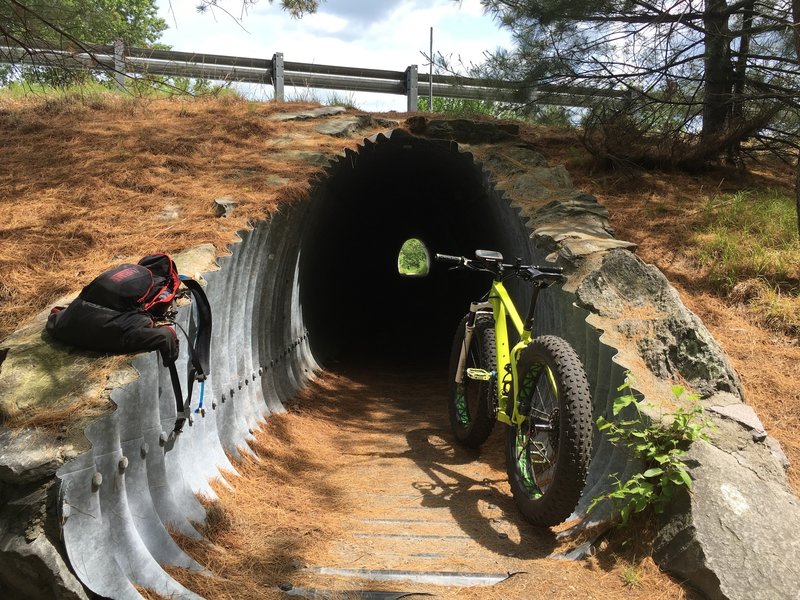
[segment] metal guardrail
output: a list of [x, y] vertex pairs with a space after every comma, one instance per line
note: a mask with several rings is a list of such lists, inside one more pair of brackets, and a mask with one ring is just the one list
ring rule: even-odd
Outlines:
[[237, 81], [273, 85], [275, 100], [284, 101], [286, 86], [354, 92], [371, 92], [403, 95], [407, 96], [407, 111], [416, 111], [420, 86], [431, 91], [433, 96], [440, 97], [557, 105], [581, 107], [590, 105], [599, 98], [627, 98], [626, 91], [544, 83], [533, 86], [519, 82], [451, 76], [420, 74], [415, 64], [402, 71], [324, 65], [284, 61], [283, 53], [275, 53], [271, 59], [264, 59], [131, 47], [127, 47], [120, 41], [107, 45], [67, 43], [60, 45], [38, 40], [36, 48], [23, 47], [9, 38], [0, 36], [0, 62], [85, 70], [112, 71], [119, 87], [124, 89], [129, 74], [187, 77], [223, 81]]

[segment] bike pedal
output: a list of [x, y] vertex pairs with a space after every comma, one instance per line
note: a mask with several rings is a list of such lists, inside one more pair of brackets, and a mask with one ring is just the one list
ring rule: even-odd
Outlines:
[[469, 379], [481, 381], [490, 381], [492, 377], [491, 373], [485, 370], [476, 368], [468, 368], [466, 371], [467, 376]]

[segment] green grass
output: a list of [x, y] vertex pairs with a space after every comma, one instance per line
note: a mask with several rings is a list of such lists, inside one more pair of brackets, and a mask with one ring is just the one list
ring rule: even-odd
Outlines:
[[0, 87], [0, 97], [8, 99], [21, 99], [33, 96], [60, 98], [72, 97], [77, 96], [87, 97], [118, 93], [121, 93], [95, 81], [83, 84], [64, 87], [57, 87], [41, 83], [13, 82]]
[[733, 195], [716, 197], [707, 204], [699, 233], [695, 234], [693, 241], [697, 246], [699, 261], [710, 269], [709, 275], [715, 283], [731, 287], [743, 279], [759, 278], [771, 284], [781, 286], [797, 286], [800, 273], [800, 256], [794, 200], [782, 191], [769, 190], [764, 192], [740, 192]]
[[21, 81], [14, 81], [0, 87], [0, 98], [11, 99], [19, 99], [31, 97], [38, 97], [55, 101], [94, 101], [101, 98], [118, 97], [148, 97], [153, 98], [179, 96], [239, 96], [238, 92], [228, 84], [222, 84], [200, 79], [154, 77], [126, 78], [126, 90], [120, 90], [112, 81], [100, 81], [89, 78], [85, 81], [62, 86], [56, 86], [44, 83]]
[[622, 567], [621, 573], [621, 577], [625, 586], [634, 587], [638, 587], [642, 585], [642, 579], [643, 579], [641, 571], [634, 565], [627, 564]]
[[557, 126], [572, 128], [575, 123], [575, 115], [573, 111], [564, 107], [543, 105], [524, 106], [512, 103], [487, 100], [434, 97], [432, 109], [429, 111], [429, 99], [423, 85], [419, 91], [419, 95], [417, 105], [420, 112], [431, 112], [453, 117], [469, 118], [479, 115], [487, 115], [501, 119], [521, 121], [532, 124]]
[[733, 300], [749, 304], [766, 323], [783, 330], [795, 333], [800, 331], [800, 242], [798, 238], [795, 200], [785, 190], [763, 190], [716, 196], [704, 208], [697, 232], [690, 239], [700, 263], [707, 268], [710, 282], [731, 296]]
[[340, 106], [351, 109], [361, 110], [355, 103], [354, 93], [327, 92], [324, 96], [320, 90], [312, 88], [304, 88], [296, 87], [293, 92], [286, 95], [286, 102], [302, 102], [319, 104], [325, 106]]

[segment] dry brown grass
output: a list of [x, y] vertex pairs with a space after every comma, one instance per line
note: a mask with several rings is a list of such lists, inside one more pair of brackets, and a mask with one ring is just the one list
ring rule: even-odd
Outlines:
[[[328, 136], [315, 135], [308, 124], [272, 122], [265, 118], [276, 111], [307, 106], [252, 103], [235, 99], [195, 100], [130, 100], [112, 97], [84, 103], [74, 99], [61, 101], [32, 100], [0, 101], [0, 136], [4, 146], [0, 158], [0, 202], [5, 218], [0, 230], [0, 340], [61, 295], [81, 288], [100, 272], [116, 264], [157, 251], [172, 253], [200, 243], [213, 243], [221, 253], [249, 220], [262, 218], [274, 211], [278, 201], [294, 201], [306, 195], [309, 177], [319, 169], [299, 161], [285, 160], [270, 150], [287, 148], [339, 153], [344, 143]], [[215, 197], [234, 196], [240, 204], [231, 218], [215, 218], [211, 205]], [[168, 206], [178, 211], [178, 219], [163, 220], [160, 216]]]
[[337, 469], [344, 449], [338, 444], [337, 424], [305, 409], [290, 414], [274, 415], [257, 431], [252, 448], [258, 458], [248, 457], [235, 463], [239, 475], [225, 474], [232, 487], [216, 481], [213, 487], [219, 498], [205, 501], [208, 515], [206, 522], [199, 527], [207, 540], [200, 542], [179, 536], [178, 542], [212, 573], [211, 577], [180, 569], [172, 569], [171, 574], [183, 584], [207, 598], [262, 598], [279, 597], [277, 586], [291, 578], [323, 544], [339, 534], [343, 516], [347, 509], [340, 490], [328, 483], [329, 474]]

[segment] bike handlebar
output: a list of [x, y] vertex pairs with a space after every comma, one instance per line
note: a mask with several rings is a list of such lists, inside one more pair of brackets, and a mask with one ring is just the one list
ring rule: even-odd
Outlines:
[[435, 260], [442, 263], [454, 265], [460, 265], [464, 264], [467, 259], [463, 257], [459, 257], [455, 256], [440, 254], [436, 253], [435, 256]]
[[514, 275], [529, 281], [538, 282], [543, 285], [547, 285], [563, 279], [563, 267], [553, 266], [522, 265], [519, 259], [516, 264], [507, 264], [497, 261], [478, 258], [473, 259], [436, 253], [434, 257], [437, 262], [450, 265], [457, 269], [462, 268], [471, 270], [489, 272], [497, 276], [501, 276], [505, 274]]

